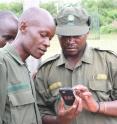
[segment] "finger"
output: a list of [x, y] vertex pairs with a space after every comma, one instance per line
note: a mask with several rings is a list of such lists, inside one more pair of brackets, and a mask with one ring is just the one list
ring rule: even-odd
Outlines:
[[82, 106], [83, 108], [82, 104], [82, 100], [79, 96], [75, 95], [76, 100], [75, 101], [77, 105], [76, 111], [76, 115], [77, 114], [82, 111]]
[[92, 95], [91, 92], [84, 92], [83, 94], [82, 92], [82, 97], [86, 100], [90, 99], [91, 97], [92, 99]]
[[78, 90], [76, 89], [81, 90], [88, 90], [87, 87], [84, 86], [80, 84], [73, 87], [73, 89], [74, 89]]
[[58, 104], [58, 115], [63, 115], [64, 113], [64, 109], [65, 111], [64, 106], [64, 102], [62, 98], [61, 98], [60, 102]]
[[79, 95], [81, 93], [88, 91], [88, 88], [82, 85], [77, 85], [77, 86], [73, 88], [77, 95]]
[[85, 92], [81, 94], [84, 96], [92, 96], [92, 93], [88, 91]]
[[76, 116], [80, 114], [79, 113], [82, 111], [83, 107], [82, 100], [83, 99], [79, 98], [79, 104], [77, 106], [76, 113], [75, 111]]
[[86, 87], [80, 84], [77, 85], [73, 86], [73, 90], [74, 89], [80, 88], [78, 89], [82, 88]]

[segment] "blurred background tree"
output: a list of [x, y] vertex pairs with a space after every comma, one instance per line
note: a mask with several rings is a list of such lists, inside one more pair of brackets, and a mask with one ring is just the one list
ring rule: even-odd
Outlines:
[[84, 8], [86, 8], [89, 12], [94, 14], [95, 13], [98, 17], [99, 15], [99, 19], [100, 31], [102, 33], [117, 33], [117, 0], [82, 0], [82, 2], [81, 3]]
[[[103, 33], [117, 33], [117, 0], [81, 0], [81, 6], [82, 6], [87, 9], [90, 14], [92, 18], [92, 27], [96, 27], [91, 29], [93, 29], [92, 32], [96, 32], [99, 31], [99, 27], [100, 28], [100, 32]], [[23, 9], [23, 7], [22, 2], [12, 2], [7, 4], [5, 3], [0, 3], [0, 10], [10, 10], [12, 11], [18, 16], [22, 13]], [[54, 1], [49, 1], [44, 3], [42, 2], [41, 1], [39, 6], [46, 9], [47, 10], [54, 16], [56, 16], [58, 9], [59, 0], [52, 0]], [[77, 3], [76, 6], [78, 5]]]
[[41, 3], [40, 6], [41, 7], [47, 10], [54, 16], [56, 16], [57, 12], [57, 7], [55, 2], [53, 1], [46, 3]]
[[23, 9], [23, 6], [21, 2], [13, 2], [9, 3], [0, 3], [0, 10], [9, 10], [13, 12], [18, 16], [22, 13]]

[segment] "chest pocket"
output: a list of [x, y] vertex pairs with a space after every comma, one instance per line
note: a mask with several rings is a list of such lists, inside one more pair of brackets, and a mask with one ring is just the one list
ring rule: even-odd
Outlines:
[[107, 80], [92, 80], [94, 81], [89, 81], [89, 85], [90, 89], [98, 91], [102, 91], [107, 92], [112, 89], [111, 83]]
[[9, 88], [8, 92], [8, 96], [10, 104], [10, 116], [11, 120], [9, 124], [16, 124], [17, 121], [18, 123], [19, 124], [33, 124], [31, 123], [37, 124], [36, 121], [35, 108], [34, 106], [35, 100], [32, 93], [31, 89], [29, 88], [25, 89], [27, 88], [22, 89], [22, 88], [17, 89], [16, 87], [16, 91], [12, 89], [14, 88], [13, 87], [11, 88], [12, 90], [11, 92]]
[[18, 83], [20, 84], [10, 85], [8, 87], [8, 94], [9, 100], [12, 106], [19, 106], [27, 104], [34, 103], [34, 101], [35, 101], [33, 96], [32, 93], [31, 89], [30, 84], [26, 83]]
[[93, 93], [93, 94], [96, 99], [96, 100], [103, 101], [109, 101], [110, 99], [110, 98], [112, 87], [111, 83], [107, 80], [92, 80], [94, 81], [89, 81], [89, 88]]
[[31, 90], [26, 90], [28, 91], [22, 91], [14, 93], [11, 93], [7, 96], [9, 96], [9, 100], [11, 104], [11, 106], [20, 106], [32, 103], [34, 103], [35, 100], [34, 100]]

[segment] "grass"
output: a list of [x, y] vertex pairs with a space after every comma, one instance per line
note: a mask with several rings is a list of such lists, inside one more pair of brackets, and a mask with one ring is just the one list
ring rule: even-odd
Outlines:
[[[107, 49], [112, 50], [116, 52], [117, 52], [117, 34], [108, 34], [104, 35], [100, 35], [100, 39], [90, 39], [90, 37], [87, 41], [89, 45], [90, 46], [95, 47], [99, 47], [103, 49]], [[59, 42], [56, 36], [55, 36], [50, 43], [50, 48], [49, 46], [48, 50], [42, 58], [43, 59], [45, 59], [55, 54], [60, 53], [61, 49], [59, 43]]]

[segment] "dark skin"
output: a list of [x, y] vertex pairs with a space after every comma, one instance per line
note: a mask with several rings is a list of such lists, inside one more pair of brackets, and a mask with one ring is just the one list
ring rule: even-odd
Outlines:
[[60, 103], [58, 105], [57, 111], [58, 110], [57, 116], [51, 116], [47, 115], [42, 118], [42, 120], [43, 124], [56, 124], [54, 123], [59, 124], [70, 124], [73, 119], [77, 116], [79, 115], [79, 114], [82, 110], [82, 101], [79, 97], [75, 95], [75, 99], [76, 97], [75, 101], [72, 106], [70, 106], [67, 110], [64, 105], [64, 101], [61, 99]]
[[[38, 59], [46, 52], [48, 46], [49, 48], [50, 44], [50, 41], [53, 36], [54, 36], [55, 32], [55, 25], [53, 17], [46, 10], [39, 8], [31, 8], [27, 10], [21, 15], [21, 16], [18, 23], [18, 32], [15, 38], [11, 44], [15, 49], [17, 53], [21, 58], [21, 59], [24, 63], [28, 56], [32, 55], [34, 57]], [[0, 115], [0, 121], [2, 124], [2, 118], [1, 118], [4, 113], [1, 112]], [[2, 89], [2, 91], [6, 91], [6, 87], [7, 87], [5, 83], [4, 89]], [[5, 107], [5, 102], [3, 102], [3, 103]]]
[[[54, 35], [55, 33], [55, 24], [53, 19], [51, 15], [46, 11], [42, 9], [32, 8], [31, 8], [28, 10], [22, 15], [19, 22], [18, 33], [15, 39], [12, 43], [12, 44], [15, 48], [17, 52], [20, 56], [23, 62], [31, 55], [36, 58], [39, 59], [47, 50], [47, 49], [50, 45], [50, 41]], [[29, 18], [33, 16], [33, 19]]]
[[[42, 9], [31, 8], [21, 16], [19, 23], [18, 33], [15, 39], [12, 44], [16, 49], [18, 53], [22, 59], [23, 62], [25, 62], [26, 58], [30, 55], [38, 59], [47, 51], [47, 47], [51, 46], [50, 45], [50, 39], [54, 36], [55, 30], [55, 26], [54, 21], [51, 15], [46, 11]], [[33, 15], [33, 19], [29, 18]]]
[[[92, 112], [96, 112], [107, 115], [108, 116], [113, 116], [117, 117], [117, 105], [116, 107], [117, 103], [117, 100], [114, 101], [104, 102], [97, 103], [93, 97], [91, 92], [88, 91], [90, 90], [86, 89], [88, 88], [82, 85], [76, 85], [78, 86], [74, 86], [74, 88], [76, 92], [76, 93], [82, 100], [83, 104], [83, 108], [88, 111]], [[100, 103], [100, 107], [99, 109], [99, 105]]]
[[[74, 67], [76, 64], [81, 58], [84, 52], [86, 45], [86, 41], [88, 33], [84, 35], [80, 37], [81, 36], [72, 37], [66, 36], [68, 37], [59, 37], [59, 39], [64, 55], [72, 66]], [[83, 105], [83, 109], [87, 109], [85, 110], [92, 112], [97, 112], [99, 108], [99, 105], [98, 104], [93, 97], [91, 93], [86, 87], [81, 85], [76, 85], [78, 86], [74, 86], [75, 91], [78, 96], [82, 99]], [[117, 100], [114, 101], [106, 102], [105, 103], [103, 102], [100, 103], [100, 108], [99, 113], [101, 113], [107, 115], [113, 116], [117, 116], [117, 110], [116, 103], [117, 105]], [[105, 104], [106, 103], [106, 111], [104, 110]]]
[[[76, 64], [81, 58], [84, 52], [84, 50], [86, 46], [86, 39], [88, 34], [88, 33], [81, 36], [58, 36], [59, 40], [63, 53], [65, 57], [68, 61], [70, 65], [74, 68]], [[58, 106], [58, 114], [55, 118], [55, 116], [51, 117], [53, 116], [45, 116], [42, 118], [43, 122], [43, 124], [56, 124], [54, 123], [61, 124], [70, 124], [73, 119], [77, 116], [79, 115], [79, 114], [82, 110], [82, 100], [78, 95], [74, 95], [76, 96], [76, 100], [72, 106], [67, 109], [65, 109], [63, 100], [61, 100], [60, 104]]]
[[[76, 85], [78, 86], [74, 86], [73, 89], [75, 94], [76, 100], [72, 106], [67, 109], [64, 108], [64, 103], [62, 99], [60, 103], [58, 106], [57, 116], [44, 116], [43, 119], [43, 124], [56, 124], [54, 123], [61, 124], [70, 124], [77, 115], [84, 109], [91, 112], [98, 113], [96, 112], [110, 116], [116, 116], [117, 118], [117, 100], [113, 101], [97, 103], [93, 97], [92, 93], [86, 87], [82, 85]], [[86, 47], [86, 41], [88, 33], [81, 36], [58, 36], [61, 47], [64, 55], [67, 60], [72, 67], [74, 68], [75, 66], [80, 60], [84, 53], [84, 51]], [[77, 114], [73, 114], [73, 113], [77, 112]], [[100, 104], [100, 106], [98, 105]]]
[[17, 33], [18, 25], [18, 21], [17, 17], [8, 11], [3, 12], [5, 11], [0, 11], [0, 48], [5, 46], [7, 42], [11, 43], [15, 38]]
[[60, 44], [64, 55], [65, 57], [72, 66], [74, 67], [78, 61], [79, 61], [82, 56], [84, 52], [84, 50], [86, 46], [86, 40], [88, 33], [80, 36], [60, 36], [58, 37], [59, 39]]

